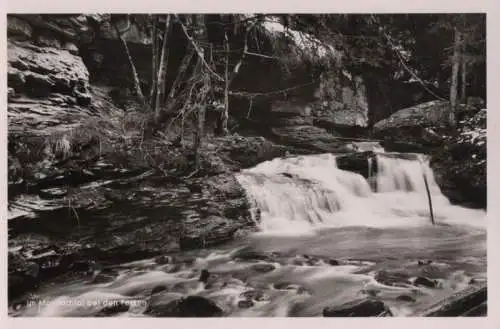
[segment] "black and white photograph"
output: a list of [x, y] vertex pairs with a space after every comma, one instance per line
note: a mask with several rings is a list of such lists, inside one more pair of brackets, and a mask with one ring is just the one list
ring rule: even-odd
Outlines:
[[486, 12], [394, 13], [294, 13], [293, 7], [283, 13], [213, 13], [154, 12], [10, 13], [6, 15], [7, 134], [8, 216], [6, 221], [7, 299], [9, 317], [233, 318], [316, 317], [488, 317], [487, 278], [487, 107]]

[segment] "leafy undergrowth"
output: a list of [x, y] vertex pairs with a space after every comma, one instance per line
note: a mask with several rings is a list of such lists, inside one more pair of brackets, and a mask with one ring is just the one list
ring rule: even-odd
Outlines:
[[440, 177], [438, 177], [443, 183], [444, 192], [447, 193], [451, 200], [458, 203], [466, 203], [471, 206], [481, 207], [486, 208], [486, 192], [487, 180], [486, 173], [487, 151], [487, 145], [486, 122], [487, 110], [483, 109], [473, 116], [460, 121], [456, 133], [445, 136], [444, 143], [445, 147], [435, 152], [432, 163], [433, 167]]

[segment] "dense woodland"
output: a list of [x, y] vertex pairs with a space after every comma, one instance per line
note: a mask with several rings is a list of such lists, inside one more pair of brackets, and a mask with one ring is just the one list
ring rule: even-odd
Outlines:
[[[454, 126], [456, 122], [455, 113], [457, 104], [466, 102], [468, 96], [486, 97], [485, 58], [486, 54], [485, 23], [484, 15], [410, 15], [406, 14], [388, 15], [302, 15], [298, 14], [288, 15], [132, 15], [107, 17], [120, 37], [132, 21], [150, 32], [152, 39], [151, 65], [152, 69], [151, 81], [145, 84], [138, 74], [126, 41], [121, 37], [124, 52], [128, 58], [133, 91], [144, 112], [150, 112], [154, 122], [151, 129], [156, 129], [175, 113], [182, 123], [187, 119], [195, 118], [198, 122], [194, 148], [201, 143], [205, 113], [208, 106], [216, 108], [220, 113], [218, 134], [228, 134], [228, 119], [230, 115], [237, 116], [248, 109], [232, 105], [231, 100], [237, 97], [252, 100], [272, 94], [284, 94], [295, 86], [282, 90], [265, 90], [254, 92], [234, 90], [233, 85], [241, 69], [251, 57], [261, 58], [265, 65], [270, 62], [286, 71], [298, 66], [305, 68], [312, 82], [331, 66], [340, 65], [349, 71], [361, 74], [370, 86], [377, 85], [378, 90], [372, 92], [389, 98], [393, 97], [390, 86], [398, 82], [413, 82], [419, 90], [413, 94], [414, 103], [427, 99], [450, 100], [449, 125]], [[303, 32], [304, 41], [309, 47], [303, 49], [293, 41], [292, 33], [278, 36], [269, 35], [264, 28], [265, 21], [279, 22], [287, 29]], [[180, 59], [169, 59], [175, 55]]]

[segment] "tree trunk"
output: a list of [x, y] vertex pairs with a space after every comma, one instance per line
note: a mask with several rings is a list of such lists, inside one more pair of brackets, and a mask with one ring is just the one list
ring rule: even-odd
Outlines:
[[460, 103], [462, 104], [466, 104], [467, 100], [467, 64], [465, 56], [463, 52], [462, 51], [461, 62], [461, 82]]
[[453, 128], [456, 124], [456, 112], [457, 102], [458, 82], [458, 78], [460, 63], [460, 54], [461, 36], [461, 32], [456, 29], [455, 34], [453, 47], [452, 68], [451, 82], [450, 91], [450, 100], [449, 123]]
[[193, 47], [188, 46], [188, 50], [182, 60], [178, 70], [177, 75], [171, 87], [168, 95], [166, 101], [166, 112], [172, 111], [176, 103], [174, 98], [176, 94], [177, 90], [184, 79], [190, 63], [195, 53], [195, 51]]
[[161, 101], [163, 100], [163, 96], [162, 91], [166, 90], [165, 89], [165, 82], [167, 67], [168, 37], [170, 26], [170, 21], [171, 15], [166, 16], [165, 30], [164, 34], [161, 54], [160, 61], [158, 69], [157, 84], [157, 88], [155, 106], [155, 121], [158, 122], [160, 118], [160, 110], [162, 105]]
[[129, 63], [131, 69], [135, 92], [140, 102], [144, 105], [146, 105], [146, 103], [144, 95], [142, 92], [140, 81], [132, 58], [127, 44], [120, 31], [117, 26], [113, 24], [115, 30], [125, 50]]
[[158, 73], [157, 69], [158, 57], [158, 32], [156, 24], [156, 18], [153, 14], [152, 17], [152, 69], [152, 73], [150, 93], [149, 100], [151, 108], [154, 108], [155, 93], [157, 88], [156, 84], [157, 82], [157, 77]]
[[222, 132], [223, 136], [228, 134], [228, 125], [229, 103], [229, 57], [230, 51], [228, 38], [226, 32], [225, 37], [225, 48], [226, 52], [225, 61], [225, 79], [224, 102], [224, 109], [222, 113], [221, 114]]
[[[206, 103], [206, 95], [210, 89], [210, 73], [208, 65], [200, 65], [201, 69], [201, 74], [203, 74], [203, 84], [198, 105], [198, 116], [197, 129], [194, 146], [195, 152], [195, 164], [196, 170], [201, 170], [201, 155], [200, 151], [204, 134]], [[194, 16], [195, 34], [197, 39], [202, 45], [207, 43], [207, 33], [203, 15], [198, 14]], [[198, 58], [199, 63], [206, 64], [206, 52], [202, 47], [196, 51], [198, 51], [199, 59]]]

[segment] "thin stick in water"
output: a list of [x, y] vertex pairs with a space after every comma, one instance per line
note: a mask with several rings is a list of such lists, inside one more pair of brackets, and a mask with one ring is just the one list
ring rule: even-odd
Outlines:
[[423, 170], [423, 177], [425, 185], [428, 198], [430, 213], [431, 221], [434, 226], [435, 224], [433, 210], [432, 201], [428, 183], [424, 168], [422, 168]]

